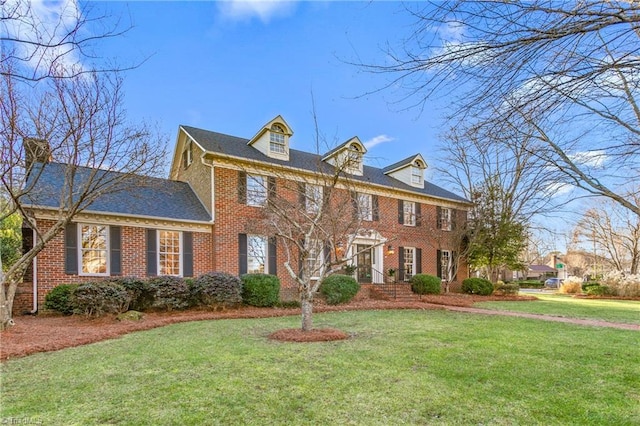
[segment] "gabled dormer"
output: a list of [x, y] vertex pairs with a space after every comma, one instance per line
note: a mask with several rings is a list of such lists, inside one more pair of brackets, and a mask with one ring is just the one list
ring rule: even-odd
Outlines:
[[384, 168], [383, 173], [409, 185], [414, 187], [424, 189], [424, 171], [427, 167], [427, 165], [423, 158], [419, 153]]
[[347, 173], [354, 175], [363, 176], [363, 157], [367, 150], [359, 139], [358, 137], [353, 137], [325, 154], [322, 159], [337, 168], [342, 170]]
[[289, 139], [293, 132], [281, 115], [279, 115], [262, 127], [254, 137], [249, 140], [248, 145], [253, 147], [261, 152], [271, 158], [289, 161]]

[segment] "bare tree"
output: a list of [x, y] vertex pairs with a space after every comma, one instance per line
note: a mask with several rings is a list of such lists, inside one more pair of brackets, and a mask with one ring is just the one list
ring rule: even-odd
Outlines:
[[624, 196], [629, 180], [638, 180], [640, 167], [640, 106], [637, 99], [640, 86], [640, 3], [634, 1], [589, 0], [576, 2], [520, 1], [483, 1], [457, 0], [420, 4], [410, 11], [417, 21], [415, 30], [399, 50], [388, 49], [388, 63], [364, 66], [373, 72], [390, 73], [394, 76], [388, 87], [405, 89], [404, 100], [421, 109], [437, 95], [445, 96], [454, 106], [450, 118], [458, 128], [482, 128], [484, 133], [495, 136], [505, 131], [529, 142], [528, 150], [562, 173], [563, 181], [596, 196], [605, 196], [640, 215], [640, 205]]
[[[26, 269], [41, 250], [78, 214], [103, 195], [124, 190], [132, 185], [145, 185], [144, 175], [154, 174], [163, 169], [166, 141], [158, 138], [154, 129], [144, 124], [133, 125], [127, 122], [123, 108], [122, 78], [116, 73], [86, 73], [73, 77], [47, 79], [34, 87], [14, 78], [11, 72], [3, 73], [0, 83], [0, 137], [3, 141], [0, 153], [0, 180], [3, 192], [10, 202], [2, 205], [0, 220], [18, 211], [36, 232], [33, 248], [22, 255], [3, 276], [0, 297], [2, 328], [12, 323], [12, 308], [16, 289]], [[43, 229], [33, 226], [31, 206], [39, 204], [43, 198], [57, 197], [58, 208], [50, 228]], [[58, 178], [64, 181], [62, 194], [54, 194], [47, 191], [47, 183], [40, 179], [53, 164], [57, 164]], [[10, 66], [10, 62], [2, 62], [2, 68]]]
[[[640, 268], [640, 218], [617, 204], [606, 200], [602, 205], [588, 210], [575, 228], [574, 235], [581, 240], [594, 245], [594, 251], [606, 253], [606, 257], [611, 266], [616, 270], [624, 273], [637, 274]], [[636, 204], [640, 200], [631, 198]]]

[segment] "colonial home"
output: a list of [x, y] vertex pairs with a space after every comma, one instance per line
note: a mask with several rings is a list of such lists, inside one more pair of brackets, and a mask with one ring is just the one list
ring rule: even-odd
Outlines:
[[[304, 202], [310, 208], [322, 196], [323, 186], [310, 184], [315, 177], [347, 164], [338, 182], [340, 190], [350, 191], [359, 227], [345, 238], [344, 259], [355, 268], [355, 275], [361, 283], [382, 284], [389, 269], [398, 270], [395, 279], [403, 281], [418, 273], [432, 274], [457, 283], [454, 273], [464, 279], [469, 272], [464, 261], [456, 270], [452, 266], [456, 248], [453, 235], [466, 218], [469, 202], [459, 196], [424, 180], [426, 163], [419, 153], [383, 168], [365, 165], [366, 148], [356, 136], [323, 154], [300, 151], [289, 147], [293, 131], [282, 117], [278, 116], [264, 125], [249, 139], [186, 126], [179, 126], [169, 179], [145, 179], [145, 185], [130, 185], [102, 195], [73, 218], [73, 222], [39, 254], [16, 299], [16, 311], [32, 309], [43, 303], [45, 294], [57, 285], [116, 276], [139, 276], [172, 275], [190, 277], [211, 271], [222, 271], [238, 275], [258, 272], [278, 275], [291, 298], [296, 285], [282, 267], [286, 259], [278, 239], [257, 233], [249, 226], [262, 215], [270, 195], [282, 193], [289, 183], [303, 184]], [[64, 165], [44, 161], [30, 208], [33, 225], [43, 231], [52, 225], [65, 184]], [[78, 169], [78, 176], [97, 172], [91, 169]], [[31, 230], [26, 230], [24, 242], [29, 245]], [[322, 262], [322, 252], [313, 256]]]

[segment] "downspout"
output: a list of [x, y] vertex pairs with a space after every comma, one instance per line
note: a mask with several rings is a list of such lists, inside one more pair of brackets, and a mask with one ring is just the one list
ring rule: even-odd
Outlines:
[[[28, 313], [32, 315], [37, 314], [38, 310], [38, 279], [37, 256], [33, 258], [32, 279], [32, 289], [33, 293], [32, 302], [32, 310]], [[32, 229], [33, 235], [33, 240], [35, 243], [36, 234], [35, 229], [36, 228]]]

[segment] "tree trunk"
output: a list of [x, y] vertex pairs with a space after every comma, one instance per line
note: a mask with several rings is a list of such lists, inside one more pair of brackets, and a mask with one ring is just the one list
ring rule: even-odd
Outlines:
[[306, 294], [302, 293], [301, 300], [302, 330], [305, 331], [310, 331], [313, 327], [312, 313], [313, 311], [313, 302], [312, 297], [310, 297]]
[[15, 293], [15, 287], [11, 284], [2, 282], [2, 288], [0, 292], [0, 331], [5, 330], [14, 324], [12, 317], [12, 312], [13, 300]]

